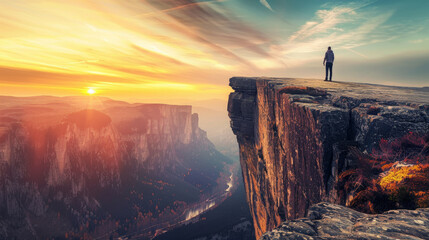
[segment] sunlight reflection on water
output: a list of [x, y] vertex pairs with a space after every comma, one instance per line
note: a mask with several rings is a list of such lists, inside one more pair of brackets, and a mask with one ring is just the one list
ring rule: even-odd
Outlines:
[[208, 203], [203, 206], [196, 209], [191, 210], [187, 213], [186, 220], [189, 220], [193, 218], [206, 211], [215, 205], [215, 202], [213, 201]]

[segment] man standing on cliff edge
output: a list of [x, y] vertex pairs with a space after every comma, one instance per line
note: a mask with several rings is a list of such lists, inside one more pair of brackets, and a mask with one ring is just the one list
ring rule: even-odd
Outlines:
[[326, 69], [326, 73], [325, 80], [323, 81], [328, 81], [328, 71], [330, 71], [330, 76], [329, 81], [332, 81], [332, 70], [334, 59], [334, 55], [333, 51], [332, 51], [330, 46], [329, 45], [327, 52], [325, 53], [325, 57], [323, 63]]

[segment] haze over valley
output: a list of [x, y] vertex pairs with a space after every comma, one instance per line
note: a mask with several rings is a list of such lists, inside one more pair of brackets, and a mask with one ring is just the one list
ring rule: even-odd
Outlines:
[[48, 96], [21, 98], [1, 96], [0, 156], [2, 189], [0, 195], [2, 218], [1, 238], [64, 237], [78, 237], [87, 236], [93, 238], [104, 237], [137, 236], [149, 238], [160, 231], [193, 219], [223, 201], [237, 188], [239, 169], [236, 161], [220, 153], [207, 137], [206, 132], [199, 128], [199, 116], [192, 112], [192, 106], [156, 104], [132, 104], [101, 97], [52, 97]]

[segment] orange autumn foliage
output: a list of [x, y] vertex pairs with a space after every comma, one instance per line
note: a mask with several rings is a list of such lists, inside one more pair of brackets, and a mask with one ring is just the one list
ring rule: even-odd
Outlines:
[[420, 191], [415, 193], [417, 199], [417, 203], [420, 208], [428, 208], [429, 206], [429, 191]]
[[419, 164], [421, 165], [406, 166], [399, 168], [394, 168], [389, 171], [387, 175], [381, 178], [379, 183], [381, 187], [389, 191], [395, 190], [402, 186], [407, 186], [409, 189], [414, 191], [419, 189], [424, 190], [426, 189], [429, 190], [429, 164]]
[[381, 139], [378, 150], [374, 150], [370, 155], [362, 153], [358, 148], [354, 147], [349, 148], [349, 155], [357, 165], [342, 172], [339, 176], [339, 192], [345, 201], [349, 194], [354, 195], [349, 203], [351, 207], [359, 211], [370, 213], [380, 213], [390, 209], [404, 208], [409, 209], [414, 209], [417, 207], [429, 207], [429, 135], [423, 136], [411, 132], [402, 137], [391, 140]]

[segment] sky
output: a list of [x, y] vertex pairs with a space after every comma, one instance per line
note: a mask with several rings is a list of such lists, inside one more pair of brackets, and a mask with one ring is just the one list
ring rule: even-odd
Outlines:
[[233, 76], [260, 76], [313, 78], [320, 79], [324, 77], [323, 59], [327, 46], [331, 46], [335, 53], [334, 80], [406, 86], [429, 86], [429, 0], [332, 1], [312, 0], [78, 0], [13, 0], [0, 0], [0, 95], [28, 96], [33, 95], [82, 95], [91, 87], [100, 95], [133, 102], [138, 101], [178, 103], [187, 100], [226, 99], [231, 90], [228, 86], [228, 79]]

